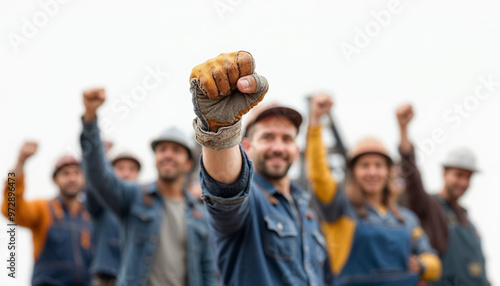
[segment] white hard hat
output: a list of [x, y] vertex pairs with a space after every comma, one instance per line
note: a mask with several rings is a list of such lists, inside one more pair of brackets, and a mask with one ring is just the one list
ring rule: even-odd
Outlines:
[[151, 141], [151, 146], [154, 151], [157, 144], [161, 142], [173, 142], [181, 145], [186, 148], [190, 159], [193, 159], [192, 142], [189, 138], [184, 132], [184, 131], [179, 128], [174, 126], [171, 126], [166, 129], [152, 142]]
[[450, 150], [442, 164], [446, 168], [456, 168], [463, 169], [474, 172], [478, 172], [479, 171], [477, 167], [476, 157], [474, 153], [468, 148], [464, 147], [461, 147]]

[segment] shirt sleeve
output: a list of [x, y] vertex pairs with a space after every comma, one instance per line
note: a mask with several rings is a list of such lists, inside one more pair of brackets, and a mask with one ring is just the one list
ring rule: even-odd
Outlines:
[[86, 208], [90, 214], [93, 218], [96, 218], [100, 216], [104, 210], [103, 203], [98, 201], [100, 200], [94, 195], [95, 191], [90, 191], [92, 190], [87, 189], [85, 193], [85, 197], [84, 204]]
[[239, 230], [243, 225], [249, 215], [250, 207], [248, 197], [250, 193], [253, 174], [253, 164], [242, 149], [240, 144], [240, 150], [242, 158], [242, 170], [240, 176], [236, 182], [230, 185], [221, 183], [213, 179], [208, 173], [204, 167], [202, 157], [200, 157], [200, 181], [202, 189], [202, 198], [205, 204], [210, 218], [209, 221], [212, 227], [218, 232], [225, 235], [231, 234]]
[[[15, 177], [10, 180], [7, 178], [4, 189], [4, 199], [2, 205], [2, 212], [11, 222], [21, 226], [26, 227], [32, 230], [33, 240], [34, 256], [35, 260], [39, 258], [43, 250], [47, 233], [52, 223], [52, 216], [48, 202], [44, 200], [26, 201], [24, 198], [25, 184], [24, 179], [24, 175], [20, 175], [19, 177]], [[14, 193], [13, 196], [8, 193]]]
[[348, 205], [349, 203], [342, 190], [340, 190], [335, 180], [330, 171], [327, 161], [326, 149], [322, 142], [322, 126], [316, 127], [309, 127], [307, 136], [306, 155], [307, 175], [312, 187], [313, 192], [318, 203], [318, 209], [321, 213], [321, 215], [326, 221], [331, 222], [337, 221], [340, 217], [348, 212]]
[[103, 144], [100, 135], [100, 131], [97, 125], [97, 118], [93, 121], [88, 123], [83, 121], [83, 130], [80, 138], [80, 142], [82, 150], [82, 165], [89, 188], [89, 191], [98, 199], [103, 201], [110, 210], [116, 214], [119, 218], [123, 218], [129, 212], [133, 199], [137, 192], [139, 185], [127, 183], [118, 178], [115, 174], [112, 167], [105, 154]]
[[[25, 184], [24, 183], [24, 175], [12, 178], [6, 180], [4, 190], [4, 199], [2, 205], [2, 212], [7, 219], [13, 219], [11, 222], [32, 229], [36, 228], [43, 220], [47, 220], [50, 213], [47, 212], [45, 201], [39, 200], [29, 202], [24, 199]], [[9, 195], [9, 193], [13, 194], [15, 195]]]
[[405, 195], [407, 200], [408, 206], [420, 219], [426, 218], [428, 210], [432, 203], [433, 198], [425, 191], [420, 172], [416, 164], [415, 157], [415, 153], [413, 147], [410, 152], [403, 152], [400, 148], [399, 151], [401, 158], [402, 174], [400, 175], [404, 178], [406, 185], [406, 191]]

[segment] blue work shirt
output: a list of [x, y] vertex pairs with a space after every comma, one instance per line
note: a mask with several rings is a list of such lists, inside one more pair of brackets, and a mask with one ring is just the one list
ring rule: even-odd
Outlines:
[[84, 204], [91, 216], [94, 229], [92, 240], [93, 250], [93, 261], [90, 270], [93, 275], [98, 274], [103, 274], [112, 277], [117, 277], [119, 271], [121, 256], [120, 231], [120, 225], [116, 215], [115, 215], [104, 207], [104, 203], [99, 201], [93, 193], [95, 192], [87, 189]]
[[[110, 163], [106, 158], [96, 119], [89, 123], [83, 122], [83, 130], [80, 140], [82, 148], [82, 165], [90, 190], [100, 201], [104, 202], [106, 207], [116, 215], [120, 221], [124, 236], [123, 241], [122, 262], [118, 276], [117, 285], [146, 285], [154, 256], [157, 251], [158, 241], [160, 230], [165, 213], [165, 204], [155, 182], [143, 186], [121, 180], [116, 176]], [[211, 244], [209, 239], [207, 217], [204, 213], [202, 206], [195, 201], [188, 193], [184, 191], [187, 205], [186, 212], [187, 238], [187, 273], [189, 286], [208, 285], [217, 285], [217, 280]]]
[[309, 194], [295, 183], [290, 184], [290, 192], [298, 213], [298, 220], [290, 203], [271, 182], [253, 171], [253, 165], [243, 150], [240, 148], [243, 160], [240, 178], [234, 184], [228, 185], [216, 181], [206, 172], [201, 159], [200, 178], [203, 198], [210, 217], [210, 228], [215, 240], [216, 261], [223, 280], [223, 285], [327, 285], [326, 281], [331, 278], [324, 239], [319, 230], [317, 218], [308, 207]]

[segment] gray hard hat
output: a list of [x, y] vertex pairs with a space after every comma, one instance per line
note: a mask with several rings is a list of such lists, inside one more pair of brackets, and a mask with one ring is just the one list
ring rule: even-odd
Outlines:
[[174, 126], [172, 126], [165, 129], [153, 142], [152, 140], [151, 146], [153, 150], [154, 151], [157, 144], [161, 142], [172, 142], [177, 143], [181, 145], [187, 149], [188, 153], [190, 159], [194, 159], [191, 157], [193, 156], [192, 151], [191, 144], [190, 144], [192, 140], [189, 140], [188, 136], [180, 129]]
[[474, 172], [478, 172], [479, 171], [477, 167], [476, 157], [474, 153], [468, 148], [464, 147], [461, 147], [450, 150], [442, 164], [444, 168], [456, 168], [463, 169]]

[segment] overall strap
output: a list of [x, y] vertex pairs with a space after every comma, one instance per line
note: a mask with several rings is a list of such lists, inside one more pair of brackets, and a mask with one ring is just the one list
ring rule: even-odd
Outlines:
[[62, 207], [62, 205], [58, 198], [53, 198], [55, 199], [50, 200], [49, 204], [53, 217], [58, 221], [64, 220], [64, 211]]

